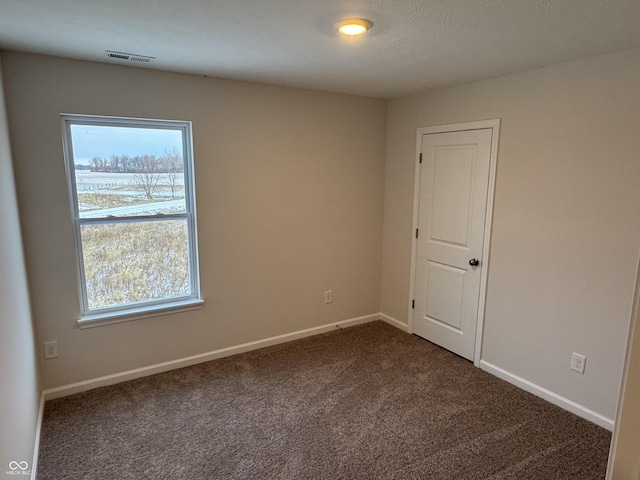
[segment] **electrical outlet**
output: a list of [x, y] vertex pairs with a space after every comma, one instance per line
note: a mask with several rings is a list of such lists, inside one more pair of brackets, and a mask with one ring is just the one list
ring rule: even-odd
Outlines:
[[45, 359], [49, 359], [56, 358], [59, 356], [58, 351], [58, 347], [57, 340], [55, 341], [44, 342], [44, 351]]
[[570, 369], [571, 367], [571, 370], [575, 371], [581, 374], [584, 374], [586, 359], [586, 357], [580, 354], [574, 352], [572, 355], [571, 364]]
[[325, 304], [329, 304], [332, 303], [332, 291], [330, 290], [324, 292], [324, 302]]

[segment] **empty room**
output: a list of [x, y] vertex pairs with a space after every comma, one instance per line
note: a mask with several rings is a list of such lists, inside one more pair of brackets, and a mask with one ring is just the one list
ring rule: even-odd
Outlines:
[[636, 328], [640, 239], [640, 3], [628, 0], [287, 1], [80, 2], [0, 0], [0, 347], [0, 476], [39, 479], [312, 479], [640, 479], [640, 326]]

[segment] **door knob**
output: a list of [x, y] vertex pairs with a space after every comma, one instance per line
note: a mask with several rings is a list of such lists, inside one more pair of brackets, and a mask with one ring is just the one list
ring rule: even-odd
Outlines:
[[474, 267], [478, 266], [480, 262], [477, 258], [474, 258], [470, 260], [469, 263], [470, 266]]

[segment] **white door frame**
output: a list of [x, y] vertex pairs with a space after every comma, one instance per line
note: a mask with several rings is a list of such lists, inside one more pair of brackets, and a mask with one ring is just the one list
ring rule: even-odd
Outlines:
[[487, 120], [418, 128], [416, 136], [416, 147], [414, 181], [414, 190], [411, 255], [410, 281], [408, 307], [408, 332], [413, 334], [413, 307], [415, 283], [417, 244], [415, 232], [418, 227], [421, 171], [420, 156], [422, 148], [422, 135], [431, 134], [473, 130], [492, 129], [489, 177], [483, 249], [483, 266], [481, 274], [475, 349], [474, 358], [474, 365], [479, 367], [480, 365], [486, 296], [486, 290], [489, 262], [490, 243], [492, 227], [492, 218], [494, 201], [495, 185], [500, 119]]

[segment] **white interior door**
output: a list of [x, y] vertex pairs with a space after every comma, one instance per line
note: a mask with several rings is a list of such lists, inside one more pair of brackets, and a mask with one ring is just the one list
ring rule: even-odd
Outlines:
[[474, 357], [483, 259], [483, 248], [491, 156], [492, 128], [422, 135], [422, 160], [420, 171], [419, 205], [414, 288], [413, 332], [471, 361]]

